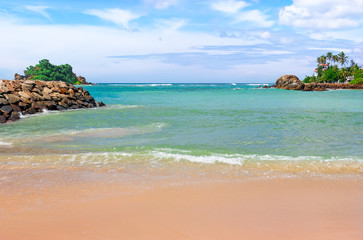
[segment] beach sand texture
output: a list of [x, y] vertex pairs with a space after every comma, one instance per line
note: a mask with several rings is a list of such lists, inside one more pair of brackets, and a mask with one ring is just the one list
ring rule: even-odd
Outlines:
[[1, 208], [0, 221], [0, 240], [30, 240], [47, 239], [62, 240], [105, 239], [109, 240], [118, 239], [196, 239], [200, 240], [223, 239], [353, 239], [359, 240], [363, 238], [362, 224], [363, 220], [363, 182], [359, 179], [340, 180], [316, 178], [275, 179], [263, 180], [239, 179], [235, 181], [222, 182], [214, 181], [212, 176], [199, 178], [199, 183], [176, 185], [167, 184], [168, 180], [149, 183], [152, 188], [112, 183], [71, 183], [66, 186], [45, 188], [33, 193], [30, 188], [22, 192], [3, 194], [0, 201]]

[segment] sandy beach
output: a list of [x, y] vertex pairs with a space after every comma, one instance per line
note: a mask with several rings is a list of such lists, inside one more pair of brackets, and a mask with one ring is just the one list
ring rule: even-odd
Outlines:
[[43, 239], [64, 240], [97, 239], [146, 239], [150, 240], [173, 239], [196, 239], [200, 240], [221, 239], [338, 239], [363, 239], [363, 231], [361, 227], [363, 222], [363, 183], [359, 177], [340, 179], [314, 178], [303, 177], [299, 178], [254, 179], [238, 179], [222, 182], [213, 180], [213, 176], [204, 176], [189, 184], [170, 184], [170, 178], [163, 181], [148, 182], [148, 187], [133, 186], [120, 183], [91, 182], [75, 182], [60, 186], [50, 186], [33, 192], [30, 185], [27, 190], [2, 194], [0, 201], [0, 240], [36, 240]]

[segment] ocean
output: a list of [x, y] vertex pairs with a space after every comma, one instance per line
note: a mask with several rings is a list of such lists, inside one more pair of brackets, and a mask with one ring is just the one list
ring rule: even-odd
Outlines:
[[[362, 177], [363, 171], [363, 91], [355, 90], [339, 90], [320, 92], [307, 92], [257, 88], [262, 84], [176, 84], [100, 84], [92, 86], [84, 86], [96, 99], [107, 104], [105, 108], [47, 112], [29, 116], [23, 116], [22, 120], [0, 126], [0, 186], [3, 191], [13, 189], [25, 172], [32, 175], [38, 185], [43, 186], [48, 182], [35, 177], [51, 171], [60, 172], [79, 172], [85, 179], [100, 180], [93, 173], [107, 173], [115, 181], [136, 182], [149, 177], [158, 178], [166, 178], [177, 174], [182, 179], [188, 179], [205, 174], [213, 175], [217, 180], [235, 179], [240, 177], [263, 178], [281, 177], [286, 178], [305, 176], [329, 178], [341, 178]], [[60, 182], [68, 180], [61, 177]]]

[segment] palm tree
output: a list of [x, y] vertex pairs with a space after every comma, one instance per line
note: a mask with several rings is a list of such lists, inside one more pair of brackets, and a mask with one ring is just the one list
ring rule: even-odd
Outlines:
[[340, 74], [342, 78], [340, 81], [344, 83], [346, 81], [347, 73], [348, 75], [347, 69], [343, 68], [342, 67]]
[[337, 55], [333, 55], [332, 57], [332, 61], [335, 63], [339, 61], [339, 57]]
[[326, 61], [327, 59], [325, 55], [323, 55], [319, 58], [321, 58], [322, 64], [326, 64]]
[[329, 59], [330, 64], [331, 63], [333, 55], [332, 52], [327, 52], [326, 57], [328, 61]]
[[348, 55], [347, 57], [343, 51], [338, 54], [339, 62], [344, 67], [347, 61], [348, 57]]

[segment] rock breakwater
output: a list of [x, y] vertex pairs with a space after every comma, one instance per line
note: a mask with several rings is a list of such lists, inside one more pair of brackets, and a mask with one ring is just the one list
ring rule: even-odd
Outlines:
[[59, 81], [17, 80], [0, 80], [0, 123], [12, 122], [20, 119], [20, 115], [34, 114], [38, 112], [42, 112], [44, 110], [58, 110], [60, 111], [69, 109], [90, 108], [105, 106], [105, 104], [94, 99], [87, 90], [80, 87], [75, 87], [74, 85]]
[[312, 91], [325, 91], [331, 89], [363, 89], [363, 85], [348, 84], [342, 83], [314, 83], [316, 82], [308, 83], [303, 83], [297, 76], [293, 75], [285, 75], [279, 78], [278, 78], [275, 84], [276, 85], [274, 85], [270, 87], [275, 87], [281, 89], [291, 90]]

